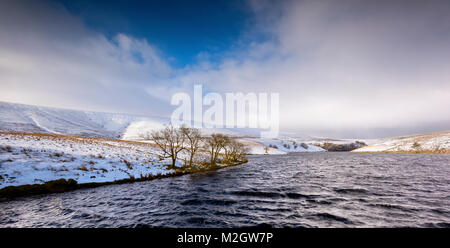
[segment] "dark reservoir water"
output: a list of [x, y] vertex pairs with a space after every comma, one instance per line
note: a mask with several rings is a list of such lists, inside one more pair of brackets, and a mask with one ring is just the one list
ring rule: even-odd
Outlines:
[[0, 202], [0, 227], [137, 227], [158, 226], [181, 227], [233, 227], [267, 225], [278, 227], [450, 227], [450, 156], [430, 154], [367, 154], [345, 153], [294, 153], [289, 155], [259, 156], [252, 156], [247, 164], [214, 172], [128, 184], [107, 186], [64, 193], [24, 198], [7, 202]]

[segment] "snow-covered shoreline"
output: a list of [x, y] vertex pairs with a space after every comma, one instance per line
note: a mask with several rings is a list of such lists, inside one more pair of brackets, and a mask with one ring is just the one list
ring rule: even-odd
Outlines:
[[79, 183], [108, 182], [130, 178], [138, 178], [172, 173], [173, 171], [167, 168], [168, 160], [162, 158], [156, 147], [147, 143], [95, 138], [91, 138], [61, 135], [14, 133], [8, 133], [0, 133], [0, 189], [9, 186], [16, 186], [28, 184], [38, 184], [57, 179], [74, 179]]
[[[74, 179], [78, 184], [91, 183], [105, 183], [131, 179], [139, 179], [174, 174], [180, 172], [169, 168], [170, 159], [163, 157], [157, 146], [147, 141], [134, 141], [52, 134], [12, 132], [0, 132], [0, 189], [10, 186], [15, 186], [39, 184], [43, 184], [49, 181], [64, 179]], [[292, 141], [273, 140], [269, 141], [261, 141], [257, 139], [238, 139], [245, 145], [250, 148], [250, 154], [285, 154], [289, 152], [308, 151], [323, 151], [313, 146], [305, 148], [298, 148], [302, 146]], [[180, 158], [177, 162], [177, 167], [182, 167], [186, 154], [180, 154]]]

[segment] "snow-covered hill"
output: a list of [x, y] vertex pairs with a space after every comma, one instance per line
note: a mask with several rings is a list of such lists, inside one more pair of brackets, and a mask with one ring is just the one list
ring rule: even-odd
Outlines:
[[[92, 137], [120, 138], [130, 140], [139, 139], [142, 133], [161, 128], [170, 121], [169, 118], [163, 118], [142, 116], [126, 114], [109, 113], [73, 110], [37, 106], [3, 102], [0, 101], [0, 131], [14, 131], [44, 133], [74, 135]], [[222, 133], [233, 136], [240, 137], [256, 136], [260, 134], [258, 129], [235, 128], [229, 129], [216, 129], [202, 129], [202, 132], [206, 135], [213, 133]]]
[[[71, 135], [89, 137], [94, 137], [111, 138], [129, 140], [142, 140], [143, 135], [153, 130], [162, 128], [165, 124], [169, 123], [169, 118], [163, 118], [111, 113], [95, 112], [45, 107], [20, 104], [4, 102], [0, 102], [0, 131], [13, 131], [35, 133], [42, 133]], [[294, 143], [295, 141], [286, 134], [280, 134], [280, 139], [272, 140], [262, 140], [258, 139], [261, 130], [248, 128], [212, 128], [210, 129], [204, 128], [200, 131], [205, 135], [209, 135], [213, 133], [221, 133], [240, 138], [242, 140], [246, 140], [252, 154], [283, 154], [289, 152], [318, 151], [323, 151], [323, 149], [310, 145], [306, 148]], [[270, 144], [272, 147], [266, 149]]]
[[290, 138], [282, 137], [284, 138], [272, 139], [268, 139], [250, 138], [239, 140], [243, 143], [250, 147], [250, 154], [286, 154], [292, 152], [322, 152], [327, 151], [317, 146], [303, 142], [302, 143], [302, 139], [298, 139]]
[[368, 146], [357, 149], [352, 152], [421, 152], [444, 153], [450, 153], [450, 131], [445, 132], [441, 132], [425, 134], [414, 135], [394, 137], [370, 140], [367, 141]]
[[72, 110], [37, 106], [0, 102], [0, 131], [15, 131], [73, 135], [93, 137], [122, 138], [130, 124], [143, 121], [151, 121], [155, 123], [163, 123], [162, 119], [151, 118], [133, 115], [106, 113]]

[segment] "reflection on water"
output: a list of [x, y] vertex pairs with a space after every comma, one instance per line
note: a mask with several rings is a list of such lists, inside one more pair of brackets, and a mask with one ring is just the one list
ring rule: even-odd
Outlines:
[[181, 227], [235, 227], [260, 225], [279, 227], [371, 227], [390, 226], [450, 227], [450, 156], [430, 154], [367, 154], [345, 153], [293, 153], [288, 155], [252, 156], [248, 164], [213, 172], [128, 184], [107, 186], [64, 193], [24, 198], [8, 202], [0, 202], [0, 227], [143, 227], [158, 226]]

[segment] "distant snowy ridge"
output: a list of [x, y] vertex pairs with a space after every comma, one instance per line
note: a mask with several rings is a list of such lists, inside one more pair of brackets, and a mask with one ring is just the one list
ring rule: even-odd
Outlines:
[[450, 130], [445, 132], [438, 132], [434, 133], [403, 136], [394, 137], [379, 139], [370, 140], [369, 146], [363, 147], [355, 150], [352, 152], [422, 152], [445, 153], [450, 153]]
[[322, 152], [327, 151], [320, 147], [302, 142], [301, 139], [286, 138], [272, 139], [266, 139], [250, 138], [239, 140], [246, 145], [250, 148], [250, 154], [286, 154], [292, 152]]
[[138, 121], [147, 120], [148, 118], [130, 115], [94, 112], [63, 109], [19, 104], [3, 102], [0, 102], [0, 131], [16, 131], [73, 135], [93, 137], [97, 137], [120, 138], [130, 123]]
[[[73, 135], [92, 137], [120, 138], [125, 139], [140, 139], [141, 134], [157, 129], [162, 128], [164, 124], [169, 123], [170, 119], [166, 118], [150, 117], [126, 114], [107, 113], [64, 109], [20, 104], [4, 102], [0, 102], [0, 131], [15, 131], [45, 133]], [[238, 128], [226, 129], [225, 128], [219, 129], [211, 128], [213, 129], [202, 129], [202, 132], [206, 135], [213, 133], [222, 133], [236, 137], [253, 136], [259, 135], [259, 129], [253, 129]]]
[[[110, 138], [142, 141], [144, 136], [154, 130], [162, 128], [171, 121], [167, 118], [150, 117], [134, 115], [74, 110], [20, 104], [4, 102], [0, 102], [0, 131], [11, 131], [35, 133], [61, 134], [88, 137], [95, 137]], [[207, 136], [213, 133], [220, 133], [239, 138], [243, 142], [248, 144], [252, 154], [284, 154], [290, 152], [306, 152], [325, 151], [317, 146], [310, 145], [302, 147], [300, 140], [305, 140], [310, 138], [307, 136], [296, 135], [303, 138], [292, 138], [291, 134], [288, 135], [281, 133], [279, 139], [269, 140], [262, 140], [258, 138], [261, 130], [254, 128], [200, 128], [201, 133]]]

